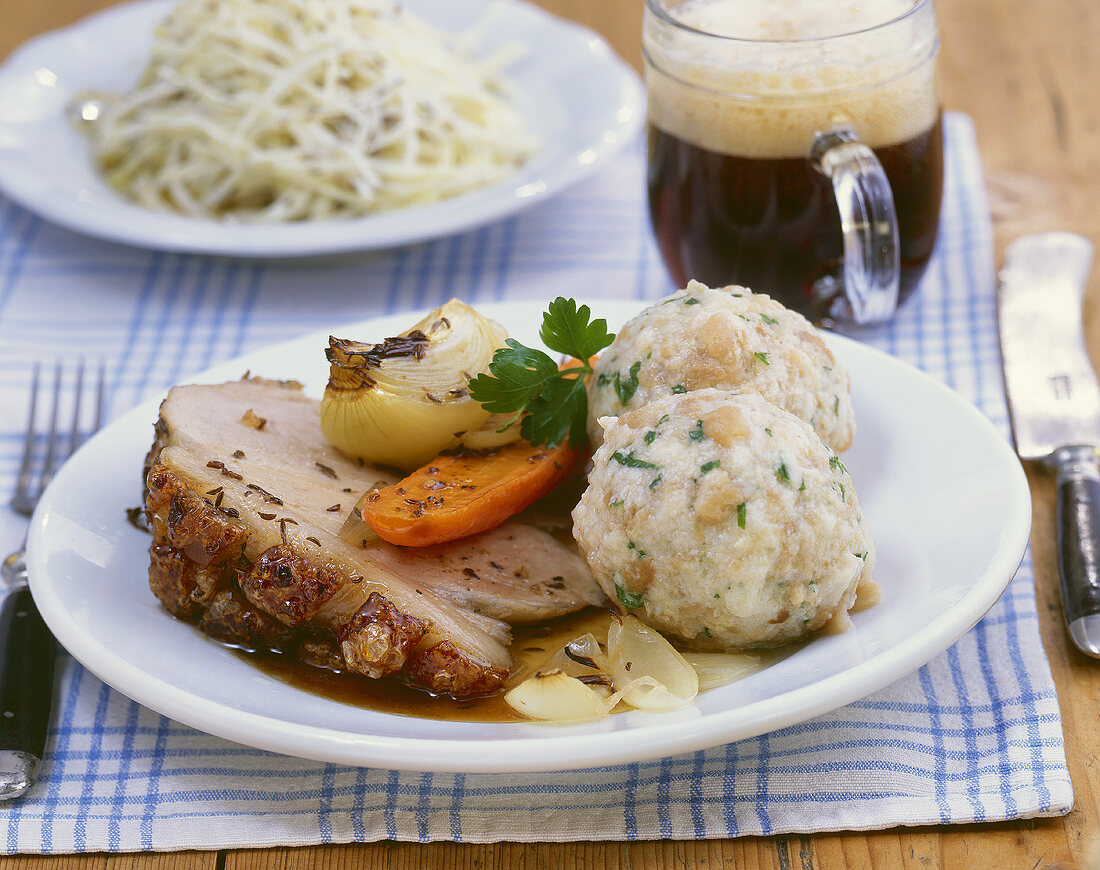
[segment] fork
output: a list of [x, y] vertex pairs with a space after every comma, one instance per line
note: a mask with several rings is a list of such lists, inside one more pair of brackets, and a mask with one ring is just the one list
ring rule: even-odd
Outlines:
[[[39, 614], [28, 585], [25, 537], [23, 546], [4, 560], [0, 572], [9, 589], [0, 606], [0, 801], [20, 797], [34, 785], [44, 753], [53, 689], [54, 639]], [[45, 454], [37, 479], [34, 474], [39, 437], [35, 430], [41, 371], [36, 363], [33, 372], [29, 408], [22, 460], [10, 506], [21, 515], [30, 516], [57, 469], [81, 444], [81, 407], [85, 369], [82, 361], [76, 372], [72, 415], [67, 437], [60, 433], [59, 422], [62, 391], [62, 364], [56, 364]], [[95, 396], [94, 424], [89, 434], [99, 429], [102, 419], [106, 368], [100, 365]]]

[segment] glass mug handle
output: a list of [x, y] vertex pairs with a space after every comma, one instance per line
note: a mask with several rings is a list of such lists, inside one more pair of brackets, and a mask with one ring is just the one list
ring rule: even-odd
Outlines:
[[[870, 148], [861, 142], [852, 127], [839, 126], [816, 134], [811, 154], [813, 165], [831, 181], [839, 212], [844, 247], [843, 290], [833, 302], [829, 315], [838, 322], [868, 325], [887, 321], [895, 312], [898, 303], [900, 268], [898, 227], [892, 191], [879, 161]], [[814, 289], [836, 292], [835, 281], [830, 278], [817, 283], [830, 285]]]

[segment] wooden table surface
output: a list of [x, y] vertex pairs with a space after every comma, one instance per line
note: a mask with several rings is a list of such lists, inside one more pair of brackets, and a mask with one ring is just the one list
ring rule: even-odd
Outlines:
[[[1041, 630], [1054, 675], [1063, 716], [1068, 760], [1075, 794], [1075, 810], [1063, 818], [1006, 823], [715, 841], [517, 845], [377, 844], [197, 853], [0, 858], [3, 870], [131, 870], [283, 870], [313, 868], [597, 868], [626, 867], [895, 868], [1039, 868], [1100, 867], [1100, 767], [1100, 665], [1071, 649], [1063, 628], [1054, 549], [1052, 480], [1042, 472], [1029, 469], [1033, 502], [1033, 547]], [[937, 0], [943, 38], [941, 57], [946, 108], [967, 112], [975, 119], [994, 219], [998, 257], [1007, 243], [1025, 231], [1067, 228], [1100, 243], [1100, 6], [1091, 0]], [[641, 0], [540, 0], [543, 6], [596, 28], [635, 66], [640, 66]], [[112, 0], [0, 0], [0, 59], [27, 38], [111, 4]], [[1085, 314], [1092, 357], [1100, 359], [1099, 267], [1093, 273]]]

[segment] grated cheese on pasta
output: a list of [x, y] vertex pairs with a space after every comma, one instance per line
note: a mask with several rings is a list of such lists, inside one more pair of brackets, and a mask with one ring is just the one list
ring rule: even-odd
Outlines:
[[254, 222], [274, 222], [356, 217], [450, 197], [497, 182], [534, 153], [538, 143], [509, 99], [497, 73], [515, 55], [506, 51], [486, 60], [475, 59], [469, 49], [473, 33], [457, 36], [434, 27], [388, 0], [183, 0], [157, 28], [150, 62], [137, 88], [126, 94], [105, 99], [98, 118], [87, 125], [95, 161], [116, 191], [145, 206], [199, 217]]

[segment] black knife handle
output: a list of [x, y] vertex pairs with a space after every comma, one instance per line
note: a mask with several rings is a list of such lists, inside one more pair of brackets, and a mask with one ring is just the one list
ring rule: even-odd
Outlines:
[[1073, 625], [1084, 618], [1100, 614], [1100, 471], [1095, 450], [1091, 447], [1071, 447], [1058, 450], [1054, 458], [1057, 470], [1057, 520], [1059, 567], [1065, 616], [1075, 642], [1083, 651], [1092, 655], [1099, 654], [1082, 646]]
[[11, 588], [0, 605], [0, 801], [18, 797], [33, 786], [45, 749], [53, 691], [54, 640], [39, 614], [28, 587], [24, 584]]

